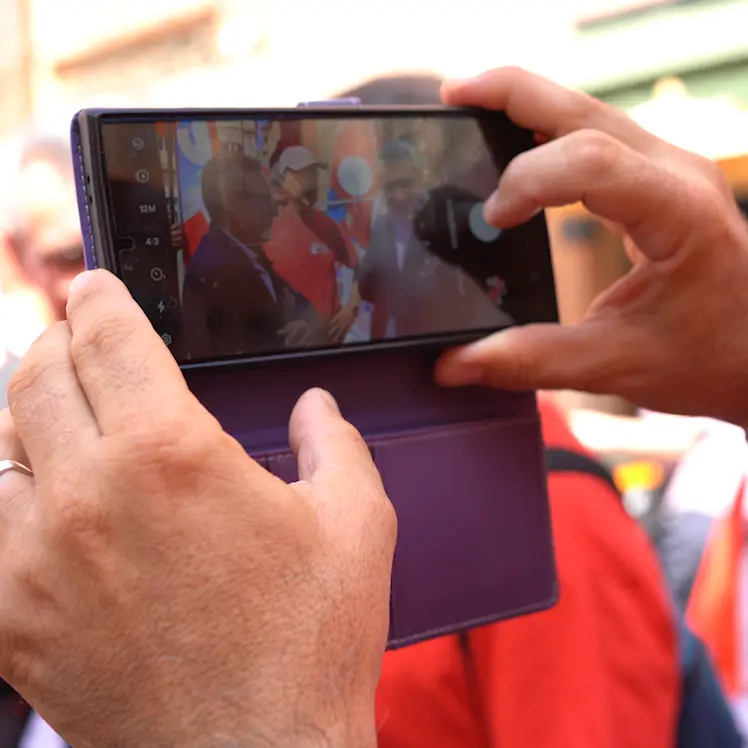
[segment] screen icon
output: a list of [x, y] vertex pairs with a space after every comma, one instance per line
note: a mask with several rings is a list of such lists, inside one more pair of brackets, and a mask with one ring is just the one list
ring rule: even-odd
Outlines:
[[491, 243], [497, 240], [501, 236], [502, 230], [489, 224], [484, 217], [484, 203], [478, 202], [471, 208], [468, 221], [470, 230], [475, 238], [484, 243]]
[[150, 272], [150, 276], [153, 281], [158, 282], [162, 280], [166, 277], [163, 271], [160, 267], [154, 267]]
[[145, 142], [143, 138], [139, 137], [135, 137], [132, 141], [132, 146], [134, 150], [139, 152], [143, 150], [145, 146]]
[[147, 183], [150, 179], [150, 173], [146, 170], [142, 169], [137, 171], [135, 175], [136, 181], [143, 184]]

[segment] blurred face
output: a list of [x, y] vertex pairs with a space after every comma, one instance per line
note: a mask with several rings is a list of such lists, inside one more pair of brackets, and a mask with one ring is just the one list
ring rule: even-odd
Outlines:
[[284, 175], [282, 185], [284, 193], [284, 197], [288, 200], [296, 203], [301, 207], [311, 209], [317, 204], [319, 197], [319, 167], [313, 165], [297, 171], [288, 170]]
[[276, 214], [276, 205], [267, 182], [262, 174], [254, 171], [242, 173], [239, 168], [226, 171], [223, 176], [223, 195], [229, 231], [242, 241], [253, 245], [262, 243], [267, 237]]
[[380, 184], [384, 198], [390, 211], [397, 215], [410, 216], [414, 210], [421, 196], [422, 188], [421, 176], [416, 166], [410, 160], [404, 159], [393, 163], [383, 164], [380, 175]]
[[19, 196], [26, 222], [26, 230], [14, 236], [10, 240], [20, 261], [21, 266], [29, 281], [46, 297], [57, 319], [64, 319], [69, 286], [73, 278], [84, 269], [83, 249], [72, 174], [62, 174], [52, 166], [43, 162], [31, 162], [21, 175]]

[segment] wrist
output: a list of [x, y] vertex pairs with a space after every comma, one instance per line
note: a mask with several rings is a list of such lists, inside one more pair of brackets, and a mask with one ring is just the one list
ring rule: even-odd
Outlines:
[[[343, 718], [333, 724], [323, 725], [314, 720], [306, 720], [301, 716], [297, 717], [293, 725], [282, 730], [266, 725], [253, 730], [229, 733], [221, 731], [221, 740], [216, 741], [211, 735], [211, 742], [195, 741], [194, 748], [201, 748], [377, 748], [377, 735], [374, 710], [372, 707], [364, 709], [348, 708]], [[242, 734], [241, 738], [233, 738], [234, 734]]]
[[326, 725], [308, 723], [306, 730], [301, 723], [296, 731], [278, 742], [277, 748], [377, 748], [377, 735], [375, 713], [373, 702], [365, 704], [357, 704], [350, 698], [338, 712], [338, 719]]

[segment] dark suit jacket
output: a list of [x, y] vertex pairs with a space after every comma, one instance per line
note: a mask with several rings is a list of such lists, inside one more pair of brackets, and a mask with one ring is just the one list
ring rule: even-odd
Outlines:
[[[262, 253], [255, 253], [254, 263], [245, 248], [225, 232], [211, 227], [202, 239], [189, 263], [184, 281], [182, 305], [186, 354], [193, 359], [204, 359], [281, 350], [284, 346], [278, 332], [286, 324], [302, 317], [307, 313], [309, 305], [280, 278]], [[265, 280], [270, 281], [275, 294], [275, 299]]]
[[511, 320], [490, 301], [484, 289], [458, 267], [443, 261], [412, 234], [406, 248], [402, 270], [398, 266], [395, 221], [388, 213], [374, 218], [369, 246], [359, 269], [359, 287], [362, 298], [373, 306], [372, 321], [372, 339], [384, 338], [389, 320], [394, 318], [397, 337], [424, 335], [488, 328], [505, 324]]
[[422, 334], [432, 327], [438, 304], [438, 287], [443, 281], [440, 265], [413, 235], [406, 248], [402, 270], [398, 265], [398, 257], [396, 245], [396, 220], [388, 213], [374, 217], [369, 245], [359, 270], [359, 288], [362, 298], [373, 306], [372, 323], [372, 338], [383, 338], [390, 318], [395, 320], [397, 337]]

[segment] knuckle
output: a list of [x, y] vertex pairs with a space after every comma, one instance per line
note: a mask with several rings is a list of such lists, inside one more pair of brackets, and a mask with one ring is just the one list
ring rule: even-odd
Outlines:
[[205, 462], [212, 463], [230, 453], [234, 441], [216, 425], [201, 423], [196, 419], [166, 416], [128, 432], [112, 453], [110, 463], [116, 472], [136, 470], [138, 474], [146, 480], [154, 480], [175, 484], [195, 474], [204, 472]]
[[[8, 399], [12, 406], [23, 400], [25, 396], [43, 397], [49, 383], [55, 379], [54, 373], [65, 368], [65, 362], [60, 360], [59, 356], [48, 355], [51, 339], [57, 332], [55, 325], [46, 330], [35, 342], [10, 380], [7, 389]], [[41, 386], [43, 382], [45, 386]]]
[[340, 440], [354, 444], [359, 447], [366, 447], [367, 452], [368, 449], [360, 432], [355, 426], [348, 421], [341, 418], [335, 426], [337, 436]]
[[615, 108], [585, 92], [575, 91], [569, 93], [567, 119], [570, 126], [576, 128], [576, 132], [584, 131], [585, 127], [590, 127], [590, 121], [606, 120], [618, 116], [619, 112]]
[[697, 158], [697, 164], [699, 168], [704, 174], [709, 183], [715, 187], [721, 194], [733, 196], [732, 190], [729, 182], [723, 170], [718, 163], [708, 158], [699, 155]]
[[689, 205], [693, 207], [693, 215], [697, 215], [703, 218], [709, 218], [719, 223], [724, 218], [725, 210], [728, 204], [723, 193], [712, 181], [687, 176], [682, 183], [684, 188], [684, 195]]
[[572, 151], [573, 160], [577, 167], [593, 178], [610, 172], [615, 166], [622, 153], [622, 144], [618, 140], [604, 132], [592, 129], [584, 129], [573, 133], [568, 140], [569, 146]]
[[111, 525], [109, 513], [107, 509], [107, 503], [98, 499], [98, 492], [81, 491], [80, 485], [55, 490], [50, 503], [50, 510], [47, 514], [50, 519], [52, 529], [55, 535], [70, 538], [95, 538], [107, 535]]
[[382, 526], [385, 536], [393, 543], [395, 542], [398, 530], [398, 521], [396, 512], [392, 503], [386, 493], [384, 493], [384, 497], [382, 515]]
[[41, 528], [50, 531], [56, 536], [99, 536], [105, 533], [109, 526], [107, 503], [104, 499], [106, 492], [91, 490], [94, 480], [82, 480], [80, 475], [74, 478], [62, 473], [56, 475], [54, 484], [45, 488], [48, 505], [38, 516]]
[[515, 65], [510, 65], [502, 67], [495, 68], [487, 74], [499, 81], [503, 78], [505, 83], [510, 86], [526, 84], [530, 76], [528, 72], [520, 67]]
[[117, 316], [109, 313], [97, 316], [95, 324], [77, 325], [72, 335], [71, 346], [71, 354], [74, 360], [84, 359], [92, 352], [99, 351], [105, 353], [128, 345], [128, 339], [132, 334]]

